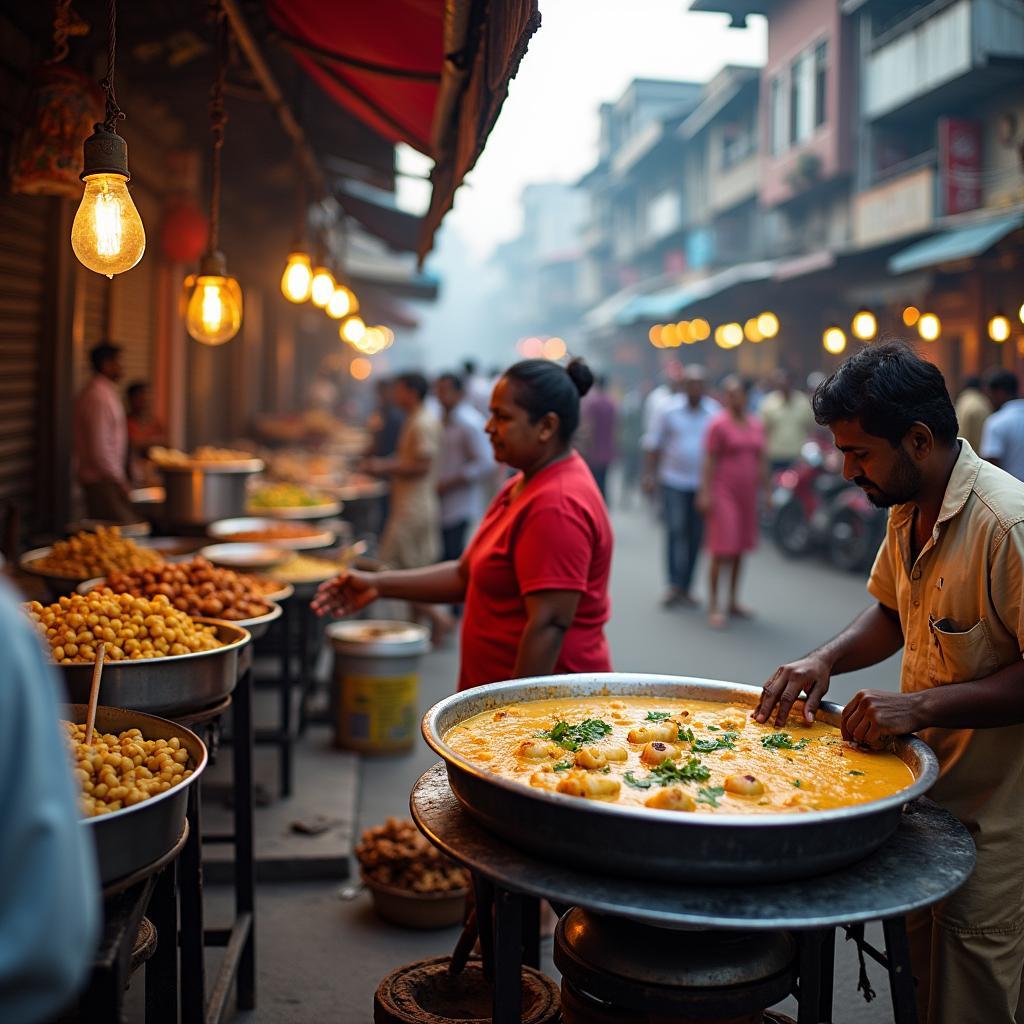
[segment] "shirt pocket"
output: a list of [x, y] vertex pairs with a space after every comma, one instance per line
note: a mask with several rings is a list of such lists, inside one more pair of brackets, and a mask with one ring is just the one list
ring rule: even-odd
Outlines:
[[929, 658], [929, 674], [933, 681], [941, 684], [969, 681], [985, 677], [995, 672], [998, 667], [998, 662], [987, 622], [984, 617], [968, 629], [961, 629], [956, 621], [949, 618], [935, 619], [930, 617], [929, 624], [931, 639]]

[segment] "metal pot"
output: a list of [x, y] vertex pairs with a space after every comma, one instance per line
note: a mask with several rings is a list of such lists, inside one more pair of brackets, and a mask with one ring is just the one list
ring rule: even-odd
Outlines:
[[[443, 741], [447, 731], [475, 715], [521, 701], [594, 695], [655, 696], [716, 701], [753, 707], [760, 692], [757, 688], [728, 682], [685, 677], [610, 673], [552, 676], [490, 684], [453, 695], [429, 709], [421, 724], [425, 740], [445, 761], [451, 789], [469, 813], [483, 825], [512, 844], [543, 857], [601, 871], [641, 877], [704, 882], [767, 882], [831, 871], [864, 857], [882, 845], [895, 831], [904, 805], [927, 791], [938, 777], [938, 763], [930, 747], [915, 737], [898, 738], [895, 752], [914, 773], [915, 783], [887, 798], [844, 808], [797, 814], [759, 815], [694, 815], [606, 804], [545, 791], [499, 777], [463, 758]], [[819, 720], [838, 726], [842, 708], [825, 702], [818, 713]]]
[[[195, 621], [215, 626], [222, 646], [213, 650], [158, 658], [104, 662], [100, 696], [106, 705], [146, 712], [178, 716], [209, 707], [221, 701], [234, 690], [239, 674], [239, 653], [250, 641], [250, 632], [234, 624], [200, 618]], [[93, 663], [58, 664], [70, 700], [84, 703], [89, 700]]]
[[187, 526], [200, 526], [217, 520], [244, 515], [247, 502], [247, 481], [264, 469], [262, 460], [252, 459], [231, 463], [188, 463], [183, 465], [161, 466], [165, 489], [164, 518], [168, 524]]
[[[189, 787], [197, 781], [207, 765], [207, 750], [199, 737], [187, 728], [164, 719], [120, 708], [101, 706], [97, 708], [95, 728], [104, 733], [117, 733], [137, 727], [146, 739], [167, 739], [178, 737], [189, 753], [193, 774], [182, 783], [132, 807], [81, 820], [81, 825], [94, 841], [102, 885], [106, 887], [156, 862], [172, 848], [181, 836], [185, 823]], [[73, 723], [85, 723], [87, 715], [87, 704], [71, 704], [64, 711]]]

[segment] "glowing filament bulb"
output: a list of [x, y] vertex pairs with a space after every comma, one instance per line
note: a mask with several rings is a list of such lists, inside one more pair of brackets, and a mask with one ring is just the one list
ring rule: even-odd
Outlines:
[[206, 345], [220, 345], [234, 337], [240, 328], [242, 319], [242, 295], [237, 281], [230, 276], [212, 275], [198, 275], [192, 288], [186, 311], [186, 328], [192, 338]]
[[99, 173], [86, 177], [83, 198], [74, 218], [71, 237], [73, 252], [84, 266], [109, 278], [132, 268], [138, 263], [145, 251], [145, 233], [142, 221], [128, 191], [125, 178], [119, 174]]
[[285, 298], [294, 303], [304, 303], [310, 298], [313, 273], [310, 258], [306, 253], [298, 251], [291, 253], [288, 258], [288, 262], [282, 276], [281, 289]]

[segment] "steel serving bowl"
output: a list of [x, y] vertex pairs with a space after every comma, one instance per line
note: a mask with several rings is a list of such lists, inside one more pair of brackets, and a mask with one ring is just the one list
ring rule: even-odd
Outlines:
[[20, 570], [25, 573], [36, 577], [44, 581], [48, 593], [55, 597], [59, 597], [72, 593], [86, 577], [73, 577], [40, 567], [36, 563], [52, 553], [52, 547], [47, 546], [27, 551], [20, 558], [18, 564]]
[[266, 506], [249, 504], [247, 509], [248, 515], [256, 517], [266, 517], [283, 520], [313, 520], [330, 518], [339, 514], [342, 509], [342, 502], [338, 500], [327, 500], [318, 504], [297, 506]]
[[261, 543], [235, 542], [208, 545], [201, 548], [198, 554], [214, 564], [241, 572], [250, 572], [256, 570], [269, 570], [287, 559], [290, 553], [284, 548]]
[[[126, 708], [147, 713], [180, 716], [212, 706], [225, 698], [234, 690], [239, 674], [239, 653], [251, 640], [250, 632], [237, 624], [197, 617], [194, 621], [214, 626], [222, 646], [212, 650], [150, 659], [106, 661], [103, 669], [100, 698], [106, 706]], [[58, 664], [69, 697], [73, 702], [87, 703], [94, 664], [84, 663]]]
[[186, 526], [201, 526], [212, 521], [242, 514], [246, 508], [248, 479], [265, 469], [263, 461], [254, 458], [229, 462], [201, 462], [187, 461], [181, 464], [159, 465], [165, 488], [163, 517], [168, 523]]
[[[542, 790], [497, 776], [456, 753], [443, 739], [451, 728], [478, 714], [522, 701], [591, 696], [650, 696], [707, 700], [753, 707], [761, 690], [732, 682], [685, 677], [612, 673], [551, 676], [490, 684], [456, 694], [436, 704], [423, 718], [422, 731], [428, 745], [444, 759], [451, 789], [465, 809], [485, 827], [512, 844], [544, 857], [610, 873], [691, 882], [766, 882], [824, 873], [857, 861], [881, 846], [896, 830], [904, 805], [928, 791], [938, 777], [938, 763], [931, 749], [917, 737], [900, 737], [894, 750], [915, 775], [913, 784], [886, 798], [839, 809], [775, 815], [698, 815], [608, 804]], [[838, 727], [842, 709], [833, 703], [822, 703], [817, 718]]]
[[[94, 728], [103, 733], [118, 733], [137, 727], [146, 739], [171, 739], [177, 736], [188, 751], [193, 772], [184, 782], [139, 804], [103, 815], [81, 819], [81, 825], [92, 838], [95, 846], [102, 885], [106, 887], [153, 864], [170, 851], [182, 834], [186, 816], [189, 787], [197, 781], [207, 765], [207, 749], [198, 736], [187, 728], [165, 719], [117, 707], [98, 706]], [[85, 723], [87, 715], [87, 704], [65, 705], [65, 715], [75, 724]]]
[[[208, 535], [218, 541], [231, 543], [239, 534], [266, 531], [271, 532], [283, 525], [281, 520], [265, 517], [242, 517], [244, 518], [224, 519], [210, 524], [207, 529]], [[250, 543], [264, 545], [288, 551], [310, 550], [328, 547], [335, 543], [335, 533], [322, 528], [305, 535], [290, 537], [285, 536], [277, 537], [270, 536], [260, 540], [241, 540], [236, 543]]]

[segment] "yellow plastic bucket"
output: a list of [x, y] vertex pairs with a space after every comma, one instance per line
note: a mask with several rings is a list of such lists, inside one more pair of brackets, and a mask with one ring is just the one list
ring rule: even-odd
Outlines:
[[410, 749], [415, 740], [419, 718], [418, 705], [419, 659], [429, 648], [429, 633], [425, 627], [409, 622], [378, 620], [360, 620], [330, 624], [326, 631], [334, 650], [334, 694], [335, 746], [368, 754], [399, 752]]

